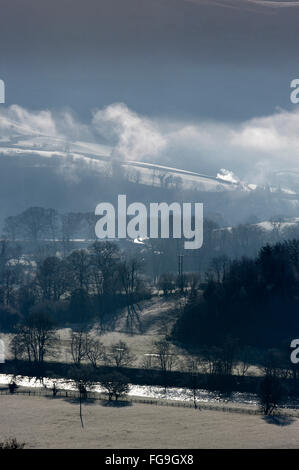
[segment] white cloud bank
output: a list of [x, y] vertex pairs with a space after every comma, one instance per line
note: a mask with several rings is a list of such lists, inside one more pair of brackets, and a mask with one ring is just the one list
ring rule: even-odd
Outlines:
[[[60, 139], [71, 142], [78, 140], [98, 143], [107, 142], [111, 147], [111, 156], [123, 160], [150, 161], [214, 175], [219, 173], [223, 179], [238, 179], [235, 175], [250, 182], [260, 183], [265, 182], [270, 172], [299, 167], [299, 108], [293, 111], [279, 110], [269, 116], [255, 118], [241, 123], [205, 122], [180, 122], [164, 118], [150, 118], [137, 114], [122, 103], [116, 103], [94, 112], [89, 123], [83, 124], [69, 111], [58, 113], [47, 111], [31, 112], [17, 105], [0, 108], [0, 140], [20, 134], [24, 136], [47, 136], [51, 139]], [[220, 172], [220, 168], [229, 168], [228, 173]]]
[[145, 157], [154, 157], [160, 154], [165, 148], [167, 144], [166, 138], [159, 131], [155, 123], [147, 118], [140, 116], [131, 110], [123, 103], [116, 103], [95, 112], [92, 120], [92, 124], [100, 136], [108, 136], [114, 140], [115, 144], [113, 148], [113, 156], [127, 160], [141, 160]]

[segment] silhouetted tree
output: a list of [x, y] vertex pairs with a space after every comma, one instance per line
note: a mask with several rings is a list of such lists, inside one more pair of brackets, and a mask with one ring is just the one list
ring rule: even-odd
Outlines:
[[122, 396], [128, 393], [129, 389], [128, 378], [122, 374], [118, 372], [113, 372], [113, 373], [105, 375], [100, 378], [100, 384], [104, 389], [108, 395], [108, 401], [112, 401], [113, 396], [116, 401]]

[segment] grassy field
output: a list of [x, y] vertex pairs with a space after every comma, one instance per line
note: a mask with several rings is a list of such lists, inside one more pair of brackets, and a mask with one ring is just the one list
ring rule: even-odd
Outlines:
[[[167, 333], [169, 333], [174, 322], [175, 318], [173, 311], [177, 305], [178, 299], [166, 299], [159, 297], [154, 297], [153, 299], [147, 300], [140, 303], [140, 317], [143, 331], [133, 335], [126, 332], [126, 310], [122, 311], [116, 323], [113, 331], [109, 331], [99, 335], [98, 329], [94, 328], [89, 333], [94, 337], [100, 340], [107, 347], [116, 342], [123, 341], [129, 346], [134, 357], [132, 366], [141, 367], [145, 354], [153, 352], [153, 342], [159, 340]], [[72, 358], [70, 348], [70, 340], [71, 328], [62, 328], [57, 331], [60, 343], [54, 360], [65, 362], [72, 362]], [[10, 351], [9, 345], [12, 335], [0, 333], [0, 338], [5, 342], [6, 358], [8, 359], [12, 358]]]
[[131, 406], [121, 407], [104, 406], [100, 401], [84, 405], [83, 412], [85, 428], [81, 428], [79, 417], [79, 407], [77, 401], [67, 400], [62, 398], [14, 396], [2, 395], [0, 399], [0, 440], [10, 437], [15, 437], [26, 444], [26, 448], [100, 448], [110, 449], [135, 448], [167, 448], [171, 449], [190, 448], [299, 448], [299, 419], [292, 418], [265, 420], [262, 416], [214, 411], [188, 409], [150, 405], [135, 404]]
[[[149, 300], [144, 301], [140, 303], [141, 310], [140, 315], [143, 331], [133, 335], [126, 333], [126, 323], [125, 325], [126, 314], [125, 309], [120, 316], [115, 326], [115, 330], [107, 332], [99, 336], [98, 330], [94, 329], [91, 331], [91, 335], [99, 339], [107, 347], [116, 342], [123, 341], [129, 346], [135, 359], [131, 366], [142, 367], [144, 359], [144, 355], [153, 352], [153, 342], [158, 340], [164, 337], [165, 333], [170, 333], [172, 325], [175, 322], [176, 314], [175, 310], [185, 301], [181, 298], [165, 298], [156, 296]], [[62, 328], [58, 330], [58, 334], [60, 341], [60, 347], [54, 360], [65, 362], [72, 362], [70, 347], [70, 340], [71, 328]], [[173, 368], [176, 369], [182, 369], [185, 359], [185, 352], [176, 347], [177, 361]], [[12, 335], [0, 333], [0, 339], [4, 340], [6, 348], [6, 355], [7, 359], [12, 357], [10, 352], [9, 343]], [[260, 371], [258, 367], [251, 365], [247, 371], [247, 375], [259, 375]]]

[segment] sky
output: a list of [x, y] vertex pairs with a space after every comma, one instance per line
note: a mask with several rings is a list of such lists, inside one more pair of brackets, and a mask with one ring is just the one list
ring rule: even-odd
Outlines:
[[221, 168], [228, 168], [243, 178], [259, 173], [262, 179], [269, 168], [279, 169], [297, 165], [299, 143], [297, 135], [299, 105], [290, 103], [290, 81], [299, 77], [298, 37], [299, 33], [299, 1], [219, 0], [25, 0], [0, 0], [0, 78], [6, 83], [6, 107], [0, 106], [0, 131], [7, 114], [13, 115], [19, 109], [18, 119], [28, 113], [37, 120], [47, 112], [57, 132], [74, 136], [74, 127], [70, 132], [70, 124], [62, 122], [66, 115], [74, 122], [78, 138], [87, 136], [112, 144], [114, 154], [131, 160], [146, 159], [215, 174]]

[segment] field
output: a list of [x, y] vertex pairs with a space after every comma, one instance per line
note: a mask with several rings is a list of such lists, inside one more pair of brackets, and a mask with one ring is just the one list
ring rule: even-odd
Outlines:
[[294, 418], [278, 419], [267, 421], [262, 416], [214, 411], [189, 409], [141, 404], [123, 407], [108, 407], [99, 402], [87, 404], [83, 406], [84, 429], [81, 428], [79, 417], [79, 407], [77, 402], [61, 398], [31, 397], [2, 395], [0, 399], [0, 441], [12, 436], [25, 443], [27, 448], [100, 448], [108, 449], [143, 448], [167, 448], [172, 449], [189, 448], [295, 448], [299, 448], [299, 419]]
[[[178, 303], [178, 299], [165, 299], [157, 296], [152, 299], [141, 302], [139, 305], [141, 309], [139, 313], [142, 325], [143, 331], [136, 334], [129, 334], [126, 330], [126, 310], [121, 311], [118, 319], [112, 331], [105, 332], [100, 335], [96, 327], [92, 329], [90, 333], [93, 337], [97, 338], [107, 347], [116, 342], [120, 341], [124, 341], [130, 348], [134, 358], [132, 362], [132, 366], [142, 366], [144, 355], [152, 352], [153, 346], [153, 342], [162, 338], [165, 334], [170, 332], [171, 327], [175, 320], [175, 315], [174, 310]], [[59, 348], [56, 352], [54, 360], [66, 362], [72, 362], [72, 358], [70, 348], [70, 342], [71, 328], [61, 328], [57, 331], [60, 342]], [[4, 340], [7, 360], [12, 357], [9, 346], [12, 335], [8, 334], [0, 334], [0, 339]], [[80, 325], [72, 325], [73, 328], [80, 328]], [[46, 359], [52, 359], [50, 356]]]
[[[100, 335], [96, 328], [92, 328], [91, 335], [97, 338], [107, 347], [116, 342], [120, 341], [124, 341], [130, 348], [134, 358], [132, 362], [132, 366], [142, 367], [144, 355], [153, 352], [153, 342], [163, 338], [166, 333], [169, 334], [176, 318], [178, 308], [184, 304], [185, 299], [181, 298], [166, 298], [156, 296], [151, 299], [140, 303], [140, 315], [143, 331], [133, 335], [126, 332], [126, 310], [122, 311], [113, 331], [104, 332]], [[65, 363], [72, 362], [70, 348], [70, 340], [71, 328], [62, 328], [58, 330], [58, 335], [60, 342], [60, 346], [54, 359]], [[174, 365], [173, 369], [180, 369], [183, 367], [186, 353], [180, 349], [176, 347], [177, 359], [177, 364]], [[6, 351], [6, 359], [12, 358], [10, 351], [9, 345], [11, 338], [10, 334], [0, 333], [0, 339], [4, 340]], [[260, 371], [258, 367], [251, 365], [247, 371], [247, 375], [259, 375]]]

